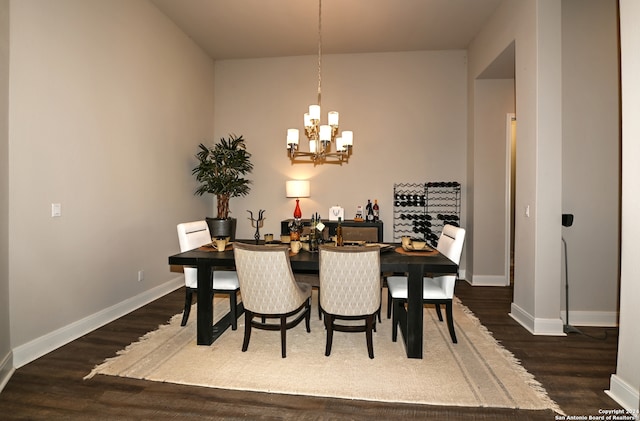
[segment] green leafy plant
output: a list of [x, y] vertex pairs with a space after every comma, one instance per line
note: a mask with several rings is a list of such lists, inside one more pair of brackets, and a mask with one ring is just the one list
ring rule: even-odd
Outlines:
[[194, 193], [200, 196], [206, 193], [216, 194], [217, 202], [217, 218], [224, 219], [229, 218], [229, 198], [245, 196], [249, 193], [251, 180], [243, 177], [252, 171], [253, 165], [250, 160], [251, 155], [246, 149], [246, 145], [243, 137], [231, 134], [228, 139], [222, 138], [212, 147], [208, 147], [203, 144], [199, 144], [200, 151], [195, 155], [199, 163], [191, 172], [201, 184]]

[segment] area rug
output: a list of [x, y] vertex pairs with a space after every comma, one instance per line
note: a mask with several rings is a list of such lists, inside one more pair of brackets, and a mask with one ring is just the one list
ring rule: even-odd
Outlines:
[[[391, 342], [391, 321], [383, 317], [374, 334], [374, 358], [369, 360], [364, 333], [335, 332], [331, 356], [325, 357], [325, 329], [317, 314], [317, 297], [314, 291], [311, 324], [311, 333], [307, 333], [303, 323], [287, 332], [287, 358], [281, 358], [279, 332], [254, 329], [247, 352], [241, 352], [245, 316], [240, 317], [237, 331], [228, 330], [210, 346], [196, 346], [196, 308], [185, 328], [180, 326], [181, 314], [174, 315], [168, 323], [147, 334], [95, 368], [84, 379], [100, 374], [215, 388], [310, 396], [419, 404], [477, 407], [497, 407], [521, 409], [551, 409], [562, 414], [560, 409], [549, 397], [539, 382], [521, 366], [511, 353], [501, 346], [471, 312], [456, 299], [454, 306], [454, 317], [458, 343], [452, 344], [445, 321], [440, 323], [433, 307], [424, 309], [424, 344], [423, 359], [407, 359], [400, 332], [398, 342]], [[228, 300], [218, 299], [214, 302], [214, 321], [228, 312]]]

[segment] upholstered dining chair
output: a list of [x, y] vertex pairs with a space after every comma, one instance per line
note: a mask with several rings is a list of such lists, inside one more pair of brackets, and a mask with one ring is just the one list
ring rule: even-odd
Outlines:
[[[297, 326], [304, 318], [307, 332], [310, 332], [311, 294], [312, 290], [310, 284], [296, 282], [290, 264], [288, 246], [267, 246], [244, 244], [236, 242], [234, 246], [235, 261], [245, 313], [245, 330], [242, 351], [246, 352], [249, 344], [252, 328], [267, 330], [279, 330], [281, 338], [281, 348], [282, 358], [286, 358], [286, 330]], [[269, 323], [267, 319], [278, 319], [279, 323]]]
[[[334, 331], [353, 332], [365, 332], [369, 358], [374, 358], [373, 343], [373, 330], [375, 329], [376, 317], [379, 313], [381, 293], [380, 252], [379, 247], [338, 247], [321, 245], [319, 249], [319, 273], [320, 279], [319, 302], [323, 312], [326, 329], [326, 344], [325, 355], [329, 356], [331, 352]], [[364, 324], [358, 325], [336, 323], [336, 320], [364, 320]]]
[[[423, 277], [423, 303], [434, 304], [439, 320], [443, 321], [440, 305], [444, 303], [446, 314], [448, 329], [453, 343], [457, 343], [453, 320], [453, 296], [457, 275], [444, 275], [446, 276], [428, 277]], [[388, 305], [392, 306], [392, 339], [395, 343], [397, 339], [398, 313], [407, 300], [408, 293], [407, 276], [388, 276], [387, 281], [389, 300]], [[455, 263], [459, 264], [465, 237], [465, 229], [445, 224], [438, 242], [437, 250]]]
[[[178, 224], [177, 229], [180, 247], [181, 252], [192, 250], [211, 242], [210, 232], [206, 220]], [[239, 288], [237, 273], [231, 270], [215, 270], [213, 274], [213, 282], [212, 286], [213, 294], [220, 293], [229, 295], [231, 312], [234, 316], [232, 319], [232, 331], [237, 329], [238, 308], [237, 303], [237, 295]], [[197, 293], [197, 269], [194, 267], [188, 267], [184, 266], [184, 271], [186, 292], [185, 301], [181, 326], [185, 326], [188, 320], [192, 303], [193, 294]]]

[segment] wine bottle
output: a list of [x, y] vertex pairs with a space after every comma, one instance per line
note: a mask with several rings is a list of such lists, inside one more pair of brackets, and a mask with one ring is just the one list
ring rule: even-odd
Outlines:
[[344, 245], [341, 221], [342, 223], [341, 217], [339, 217], [338, 220], [338, 224], [336, 230], [336, 246], [340, 247]]
[[379, 217], [379, 206], [377, 200], [377, 199], [374, 200], [373, 211], [373, 222], [378, 222], [380, 218]]
[[366, 207], [367, 212], [366, 219], [367, 222], [373, 222], [373, 207], [369, 199]]

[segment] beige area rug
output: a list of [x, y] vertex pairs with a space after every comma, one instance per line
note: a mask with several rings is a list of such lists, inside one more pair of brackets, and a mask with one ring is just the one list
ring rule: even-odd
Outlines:
[[[538, 382], [515, 359], [511, 353], [498, 344], [472, 313], [458, 301], [453, 305], [458, 343], [452, 344], [445, 322], [439, 322], [433, 308], [425, 308], [423, 360], [408, 359], [400, 335], [397, 343], [391, 342], [391, 320], [384, 318], [374, 334], [374, 360], [368, 358], [364, 333], [335, 332], [331, 357], [324, 356], [326, 337], [324, 327], [317, 314], [317, 294], [313, 293], [311, 333], [307, 333], [303, 323], [287, 332], [287, 358], [281, 358], [279, 332], [254, 329], [248, 351], [241, 352], [244, 327], [244, 315], [240, 317], [237, 331], [228, 330], [211, 346], [196, 346], [196, 308], [192, 310], [187, 326], [180, 327], [181, 314], [177, 314], [165, 325], [141, 338], [95, 368], [85, 379], [101, 374], [216, 388], [299, 395], [420, 404], [478, 407], [498, 407], [528, 409], [551, 409], [562, 412]], [[214, 303], [214, 320], [228, 312], [228, 299], [217, 299]]]

